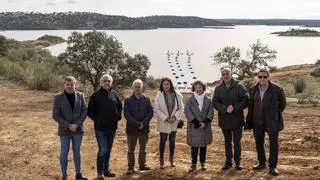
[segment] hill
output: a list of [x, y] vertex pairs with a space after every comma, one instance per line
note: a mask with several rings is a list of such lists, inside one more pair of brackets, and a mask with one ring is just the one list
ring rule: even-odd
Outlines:
[[199, 28], [207, 26], [232, 26], [231, 24], [210, 19], [206, 19], [198, 17], [167, 16], [153, 16], [136, 18], [132, 18], [124, 16], [102, 15], [104, 14], [81, 12], [53, 13], [46, 14], [38, 13], [10, 12], [0, 13], [0, 30], [55, 30], [60, 29], [83, 30], [93, 29], [104, 30], [126, 30], [145, 29], [168, 28]]

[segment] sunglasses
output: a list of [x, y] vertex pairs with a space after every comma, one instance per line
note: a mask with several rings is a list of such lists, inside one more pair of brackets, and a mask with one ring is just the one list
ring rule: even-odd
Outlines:
[[263, 79], [261, 78], [267, 79], [269, 77], [267, 76], [258, 76], [259, 79]]

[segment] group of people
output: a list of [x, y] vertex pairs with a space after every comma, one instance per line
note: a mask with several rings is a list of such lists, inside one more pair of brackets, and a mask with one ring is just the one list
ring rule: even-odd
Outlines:
[[[242, 131], [253, 129], [255, 140], [258, 160], [258, 164], [253, 167], [254, 171], [266, 168], [266, 160], [264, 146], [265, 133], [269, 135], [270, 147], [269, 163], [270, 174], [275, 175], [280, 173], [276, 170], [278, 159], [278, 139], [279, 133], [283, 128], [283, 121], [282, 114], [286, 105], [286, 98], [282, 88], [270, 81], [267, 69], [261, 69], [257, 74], [260, 81], [247, 92], [243, 85], [233, 78], [230, 68], [223, 68], [221, 72], [222, 82], [215, 88], [212, 100], [206, 93], [206, 85], [200, 81], [194, 82], [192, 86], [192, 95], [183, 104], [183, 97], [174, 87], [171, 78], [162, 78], [160, 85], [160, 89], [157, 93], [153, 104], [148, 96], [143, 93], [143, 83], [139, 78], [132, 83], [133, 94], [124, 100], [124, 106], [119, 95], [112, 87], [113, 78], [107, 74], [102, 76], [100, 80], [101, 88], [92, 94], [87, 108], [83, 93], [76, 91], [76, 79], [70, 75], [64, 79], [64, 91], [55, 96], [53, 106], [53, 118], [58, 124], [58, 133], [61, 145], [60, 162], [62, 173], [62, 179], [67, 179], [68, 154], [71, 141], [77, 180], [88, 179], [82, 175], [80, 150], [83, 134], [83, 123], [87, 116], [94, 121], [95, 134], [98, 146], [97, 161], [97, 178], [101, 180], [105, 177], [113, 177], [117, 176], [110, 169], [109, 161], [113, 143], [116, 133], [118, 123], [122, 118], [122, 110], [126, 122], [128, 168], [127, 174], [135, 173], [135, 148], [139, 140], [139, 147], [138, 164], [141, 171], [150, 170], [146, 158], [146, 149], [149, 137], [151, 119], [155, 115], [157, 119], [157, 130], [159, 134], [159, 166], [162, 170], [165, 166], [164, 152], [167, 140], [169, 139], [169, 163], [171, 167], [175, 167], [174, 155], [177, 129], [186, 124], [187, 128], [187, 142], [191, 149], [191, 163], [190, 172], [195, 171], [197, 167], [198, 155], [202, 170], [206, 170], [206, 158], [207, 146], [212, 143], [212, 122], [215, 108], [218, 113], [218, 123], [224, 135], [225, 154], [226, 160], [222, 170], [227, 170], [231, 168], [233, 158], [236, 170], [242, 170], [241, 159], [241, 145]], [[245, 121], [244, 110], [248, 106], [248, 113]]]

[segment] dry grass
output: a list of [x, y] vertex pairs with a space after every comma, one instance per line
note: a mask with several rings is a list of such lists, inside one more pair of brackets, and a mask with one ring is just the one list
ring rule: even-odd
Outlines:
[[[0, 90], [0, 179], [33, 179], [59, 179], [60, 175], [59, 159], [59, 140], [56, 134], [57, 126], [51, 117], [51, 106], [53, 94], [44, 92], [28, 91], [16, 86], [1, 84]], [[214, 123], [214, 142], [208, 147], [207, 158], [207, 162], [208, 170], [204, 172], [200, 171], [193, 173], [188, 173], [188, 169], [190, 165], [190, 149], [186, 142], [186, 129], [179, 130], [177, 134], [176, 160], [177, 164], [176, 168], [168, 167], [161, 171], [158, 167], [158, 146], [159, 138], [155, 128], [155, 119], [152, 120], [150, 139], [148, 145], [148, 163], [153, 169], [147, 172], [140, 172], [132, 176], [128, 176], [124, 175], [127, 169], [127, 150], [125, 130], [125, 120], [120, 121], [120, 123], [111, 157], [111, 167], [117, 174], [117, 179], [211, 179], [271, 179], [272, 177], [267, 174], [267, 170], [260, 172], [255, 172], [250, 168], [255, 164], [256, 156], [254, 142], [252, 132], [244, 132], [243, 139], [243, 151], [242, 156], [245, 169], [239, 173], [234, 169], [224, 172], [220, 170], [224, 162], [224, 146], [223, 137], [221, 131], [217, 126], [217, 117], [215, 114]], [[295, 105], [287, 108], [284, 113], [285, 121], [285, 129], [280, 135], [280, 149], [279, 164], [278, 168], [281, 173], [281, 175], [275, 179], [318, 179], [320, 175], [319, 169], [320, 155], [320, 132], [319, 128], [320, 120], [320, 107], [300, 106]], [[82, 148], [82, 166], [84, 174], [93, 180], [96, 175], [96, 161], [97, 145], [94, 134], [92, 121], [88, 118], [85, 122], [85, 132]], [[72, 180], [74, 176], [74, 171], [72, 158], [72, 154], [70, 151], [69, 162], [69, 175]], [[149, 91], [148, 94], [154, 98], [155, 91]], [[166, 155], [169, 149], [166, 148]], [[128, 96], [128, 92], [123, 95]]]

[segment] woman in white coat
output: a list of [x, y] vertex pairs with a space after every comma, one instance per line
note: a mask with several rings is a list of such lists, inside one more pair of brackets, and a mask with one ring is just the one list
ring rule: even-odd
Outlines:
[[175, 91], [171, 78], [162, 78], [160, 85], [160, 90], [157, 94], [154, 104], [154, 111], [157, 117], [157, 130], [160, 134], [160, 141], [159, 145], [160, 157], [160, 168], [163, 169], [164, 167], [164, 155], [165, 147], [168, 136], [169, 136], [170, 159], [169, 159], [171, 167], [175, 167], [174, 156], [175, 144], [176, 138], [176, 134], [178, 122], [182, 117], [184, 110], [184, 106], [182, 100], [182, 96], [179, 92]]

